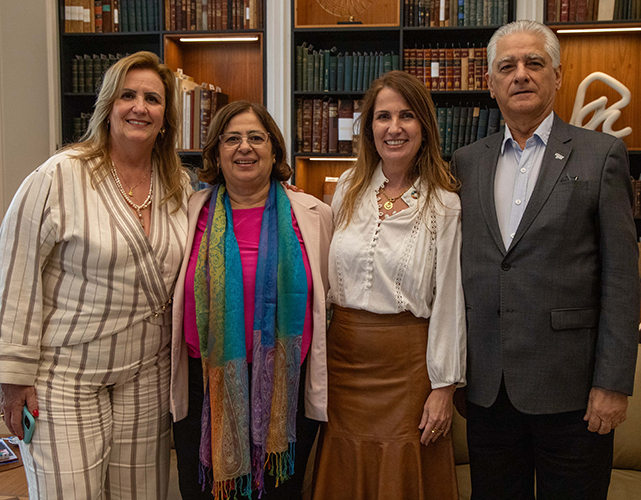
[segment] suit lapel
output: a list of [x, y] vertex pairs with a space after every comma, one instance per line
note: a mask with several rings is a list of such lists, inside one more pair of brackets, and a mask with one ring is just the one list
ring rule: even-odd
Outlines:
[[315, 208], [318, 204], [317, 200], [311, 197], [306, 197], [298, 196], [286, 189], [286, 193], [289, 199], [301, 233], [309, 261], [313, 280], [321, 280], [317, 282], [322, 284], [320, 269], [320, 225], [321, 221], [319, 212]]
[[490, 232], [495, 242], [502, 253], [506, 253], [497, 218], [495, 204], [494, 185], [496, 169], [501, 145], [504, 135], [499, 133], [490, 137], [486, 144], [487, 149], [486, 154], [479, 160], [479, 198], [481, 202], [481, 207]]
[[545, 204], [558, 180], [568, 160], [572, 150], [571, 139], [567, 125], [555, 115], [553, 125], [545, 152], [542, 161], [540, 172], [537, 181], [514, 238], [508, 252], [516, 245], [531, 225]]

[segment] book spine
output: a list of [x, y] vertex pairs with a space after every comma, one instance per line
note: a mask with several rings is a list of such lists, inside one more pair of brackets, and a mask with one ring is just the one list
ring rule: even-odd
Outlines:
[[320, 152], [324, 154], [328, 153], [328, 137], [329, 115], [329, 99], [325, 98], [322, 102], [321, 121], [321, 129], [320, 148]]
[[351, 155], [352, 153], [353, 118], [353, 102], [349, 99], [340, 99], [338, 106], [338, 149], [340, 154]]
[[453, 117], [453, 108], [449, 106], [446, 110], [446, 123], [445, 136], [444, 151], [444, 155], [449, 156], [452, 154], [452, 139]]
[[[345, 85], [345, 56], [340, 52], [336, 57], [336, 77], [334, 90], [341, 92], [344, 91]], [[331, 70], [330, 73], [330, 90], [334, 81], [331, 77]], [[331, 59], [330, 64], [330, 71], [334, 63]], [[333, 55], [332, 59], [334, 59]]]
[[329, 108], [328, 115], [329, 113], [328, 128], [328, 153], [332, 154], [338, 153], [338, 107], [336, 101], [330, 100], [329, 104]]
[[112, 21], [111, 8], [111, 4], [110, 0], [102, 0], [102, 25], [103, 33], [107, 33], [112, 32]]
[[445, 91], [447, 83], [447, 77], [446, 70], [447, 72], [446, 57], [446, 48], [444, 47], [439, 49], [439, 80], [438, 91]]
[[460, 91], [462, 87], [462, 70], [461, 51], [460, 47], [453, 49], [453, 73], [452, 90], [456, 91]]
[[437, 123], [439, 130], [439, 142], [441, 153], [445, 155], [445, 145], [446, 123], [446, 108], [440, 106], [437, 110]]
[[453, 91], [454, 67], [454, 48], [446, 48], [446, 86], [445, 91]]
[[322, 99], [313, 99], [312, 104], [312, 153], [321, 153], [322, 122]]
[[438, 91], [440, 78], [440, 71], [439, 50], [438, 45], [436, 49], [432, 49], [431, 54], [431, 91], [433, 92]]
[[302, 152], [312, 152], [312, 130], [313, 108], [313, 103], [311, 99], [304, 99], [303, 104], [303, 147]]
[[479, 47], [474, 49], [475, 53], [475, 73], [474, 90], [483, 90], [483, 48]]
[[469, 51], [467, 47], [460, 49], [461, 59], [461, 77], [460, 75], [461, 83], [461, 90], [468, 90], [469, 88], [468, 84], [469, 72]]
[[296, 127], [295, 148], [296, 152], [303, 152], [303, 98], [297, 97], [295, 100]]
[[548, 23], [552, 23], [557, 21], [556, 12], [556, 4], [558, 0], [547, 0], [546, 3], [546, 19]]

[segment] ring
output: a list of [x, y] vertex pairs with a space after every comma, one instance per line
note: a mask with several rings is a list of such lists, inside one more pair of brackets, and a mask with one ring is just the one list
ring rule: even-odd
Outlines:
[[431, 432], [434, 433], [432, 434], [444, 432], [443, 431], [442, 429], [435, 430], [433, 428]]

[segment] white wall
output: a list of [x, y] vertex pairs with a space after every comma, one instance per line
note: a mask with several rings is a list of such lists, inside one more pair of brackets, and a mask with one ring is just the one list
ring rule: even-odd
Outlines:
[[[50, 70], [57, 65], [57, 54], [46, 40], [52, 36], [51, 21], [55, 21], [56, 0], [0, 0], [0, 219], [3, 216], [16, 190], [27, 175], [51, 155], [53, 134], [58, 130], [50, 125], [58, 119], [51, 114], [50, 105], [55, 103], [50, 98], [50, 92], [55, 96], [56, 89], [50, 89]], [[53, 59], [52, 64], [48, 63], [50, 51]]]

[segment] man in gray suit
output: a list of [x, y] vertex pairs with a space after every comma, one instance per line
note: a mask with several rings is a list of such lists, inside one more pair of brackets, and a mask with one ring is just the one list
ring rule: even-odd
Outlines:
[[627, 397], [632, 394], [636, 357], [640, 296], [637, 266], [638, 252], [631, 206], [632, 197], [626, 148], [621, 140], [609, 135], [577, 128], [564, 123], [553, 112], [556, 91], [561, 87], [560, 47], [557, 38], [545, 25], [530, 21], [519, 21], [499, 28], [488, 45], [488, 84], [505, 120], [505, 130], [455, 152], [451, 168], [461, 183], [462, 223], [462, 268], [468, 326], [467, 416], [473, 499], [533, 499], [535, 470], [538, 499], [606, 499], [612, 463], [613, 429], [626, 419]]

